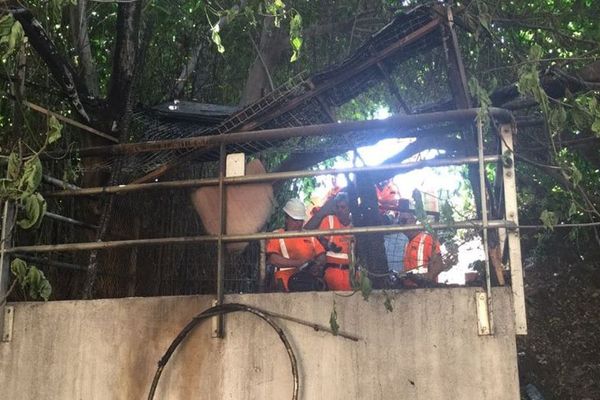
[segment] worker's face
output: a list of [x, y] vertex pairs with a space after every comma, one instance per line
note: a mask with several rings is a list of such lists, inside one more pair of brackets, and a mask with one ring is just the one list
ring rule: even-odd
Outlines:
[[342, 224], [347, 225], [350, 223], [350, 211], [348, 203], [344, 201], [339, 201], [336, 205], [335, 210], [335, 214]]
[[[416, 224], [417, 220], [415, 215], [411, 213], [405, 212], [400, 212], [398, 215], [398, 225], [412, 225]], [[411, 239], [419, 233], [418, 229], [414, 230], [404, 231], [403, 232], [409, 239]]]
[[414, 214], [406, 212], [400, 212], [398, 215], [398, 225], [412, 225], [416, 223], [416, 218]]
[[285, 220], [285, 226], [287, 231], [297, 231], [302, 229], [304, 222], [303, 220], [297, 220], [292, 218], [288, 215], [286, 213]]

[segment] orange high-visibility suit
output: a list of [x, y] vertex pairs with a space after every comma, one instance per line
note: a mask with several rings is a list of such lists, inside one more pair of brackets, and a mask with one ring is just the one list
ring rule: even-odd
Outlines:
[[[299, 259], [312, 260], [326, 251], [323, 247], [314, 237], [298, 237], [296, 238], [290, 238], [268, 239], [266, 243], [266, 250], [267, 256], [270, 254], [278, 254], [283, 257], [289, 259]], [[275, 282], [281, 280], [284, 290], [288, 292], [288, 280], [298, 269], [295, 267], [277, 267], [274, 274]], [[274, 232], [281, 233], [285, 231], [282, 228]]]
[[433, 255], [440, 254], [440, 244], [432, 235], [426, 232], [421, 232], [411, 239], [406, 246], [404, 254], [404, 271], [411, 271], [422, 274], [427, 274], [430, 261]]
[[[333, 235], [326, 238], [341, 249], [337, 252], [330, 250], [326, 252], [326, 268], [324, 278], [330, 290], [343, 291], [347, 291], [352, 290], [349, 277], [349, 269], [351, 248], [351, 244], [355, 238], [351, 235]], [[329, 215], [322, 220], [319, 229], [321, 230], [349, 228], [352, 225], [344, 226], [335, 215]]]

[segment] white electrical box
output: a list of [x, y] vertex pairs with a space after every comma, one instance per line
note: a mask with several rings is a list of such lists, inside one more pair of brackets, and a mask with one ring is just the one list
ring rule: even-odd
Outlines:
[[225, 176], [228, 177], [245, 176], [245, 153], [233, 153], [227, 155], [226, 160], [226, 172]]

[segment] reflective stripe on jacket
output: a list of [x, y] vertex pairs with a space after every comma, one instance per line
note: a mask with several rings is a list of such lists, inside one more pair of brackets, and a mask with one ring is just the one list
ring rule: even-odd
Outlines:
[[432, 255], [440, 253], [440, 246], [438, 241], [431, 235], [425, 232], [421, 232], [410, 240], [406, 246], [404, 254], [404, 267], [405, 271], [413, 270], [418, 273], [428, 273], [428, 266], [431, 259]]

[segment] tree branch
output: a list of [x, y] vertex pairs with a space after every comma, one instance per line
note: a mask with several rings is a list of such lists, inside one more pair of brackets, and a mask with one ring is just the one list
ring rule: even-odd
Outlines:
[[125, 110], [128, 99], [132, 88], [134, 72], [136, 64], [139, 40], [139, 25], [142, 5], [140, 0], [135, 2], [118, 4], [117, 21], [116, 31], [117, 31], [111, 79], [109, 87], [108, 102], [109, 110], [111, 114], [113, 128], [115, 124], [119, 121]]
[[40, 23], [28, 9], [21, 7], [10, 9], [10, 11], [14, 18], [20, 23], [29, 42], [46, 64], [50, 72], [66, 95], [71, 105], [76, 111], [85, 121], [90, 122], [90, 118], [83, 105], [81, 98], [89, 98], [88, 92], [87, 88], [83, 82], [76, 80], [76, 74], [74, 68], [61, 55], [55, 45], [45, 31]]

